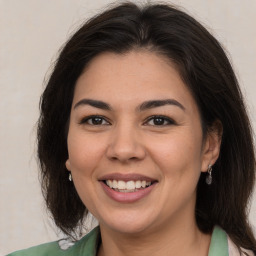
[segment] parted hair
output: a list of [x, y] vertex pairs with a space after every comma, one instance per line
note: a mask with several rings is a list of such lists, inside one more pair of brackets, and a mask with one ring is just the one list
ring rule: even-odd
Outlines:
[[248, 221], [249, 203], [255, 180], [255, 155], [252, 134], [252, 130], [238, 82], [228, 58], [219, 42], [196, 20], [178, 8], [165, 4], [149, 4], [141, 6], [129, 2], [125, 2], [111, 7], [87, 21], [75, 32], [61, 50], [40, 100], [40, 115], [38, 123], [38, 155], [40, 168], [42, 191], [48, 208], [52, 215], [57, 226], [67, 234], [71, 234], [83, 225], [83, 221], [88, 212], [78, 195], [73, 183], [69, 181], [65, 163], [68, 158], [67, 139], [70, 112], [76, 81], [90, 61], [96, 56], [104, 52], [110, 52], [121, 54], [128, 52], [134, 49], [145, 49], [165, 56], [175, 65], [181, 77], [193, 96], [199, 108], [204, 136], [217, 120], [222, 126], [223, 131], [220, 155], [213, 168], [213, 182], [210, 186], [205, 183], [205, 173], [202, 173], [198, 183], [195, 215], [198, 227], [202, 232], [210, 233], [214, 225], [218, 225], [224, 229], [238, 246], [249, 249], [256, 253], [256, 242]]

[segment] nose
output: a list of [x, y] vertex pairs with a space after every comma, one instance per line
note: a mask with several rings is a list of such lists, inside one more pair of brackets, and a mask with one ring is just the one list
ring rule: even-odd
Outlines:
[[113, 130], [110, 136], [110, 139], [106, 154], [108, 159], [123, 162], [138, 161], [144, 159], [146, 155], [146, 151], [139, 133], [134, 127], [127, 125], [121, 125], [113, 129]]

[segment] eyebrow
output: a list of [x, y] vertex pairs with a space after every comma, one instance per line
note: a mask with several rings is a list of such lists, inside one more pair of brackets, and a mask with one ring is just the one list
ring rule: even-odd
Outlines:
[[176, 106], [185, 111], [185, 107], [179, 102], [177, 100], [171, 99], [165, 99], [163, 100], [153, 100], [147, 101], [141, 104], [139, 108], [140, 111], [145, 111], [143, 110], [151, 109], [157, 107], [159, 107], [167, 105], [171, 105]]
[[81, 100], [75, 104], [74, 109], [75, 109], [80, 106], [84, 105], [88, 105], [93, 107], [105, 110], [111, 110], [111, 109], [110, 105], [102, 101], [89, 99], [83, 99]]
[[[145, 110], [163, 106], [168, 105], [176, 106], [185, 111], [185, 107], [179, 102], [177, 100], [171, 99], [165, 99], [163, 100], [152, 100], [144, 102], [137, 108], [140, 111], [145, 111]], [[75, 109], [80, 106], [87, 105], [97, 108], [105, 110], [112, 110], [112, 109], [109, 104], [106, 103], [102, 101], [90, 99], [83, 99], [81, 100], [75, 104], [74, 109]]]

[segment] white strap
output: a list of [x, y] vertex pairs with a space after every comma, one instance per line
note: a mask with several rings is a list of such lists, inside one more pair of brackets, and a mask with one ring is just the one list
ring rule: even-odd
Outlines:
[[[229, 256], [240, 256], [239, 251], [237, 247], [229, 237], [228, 238], [228, 244], [229, 252]], [[242, 252], [246, 252], [249, 256], [254, 256], [253, 252], [252, 251], [241, 248], [242, 250]], [[244, 254], [244, 256], [247, 254], [242, 253], [243, 256]]]

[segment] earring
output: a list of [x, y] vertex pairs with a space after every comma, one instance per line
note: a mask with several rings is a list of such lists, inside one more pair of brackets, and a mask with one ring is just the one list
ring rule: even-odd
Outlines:
[[71, 183], [72, 179], [72, 175], [70, 171], [69, 176], [69, 180]]
[[206, 184], [211, 185], [212, 183], [212, 166], [210, 163], [207, 170], [208, 175], [207, 173], [206, 180]]

